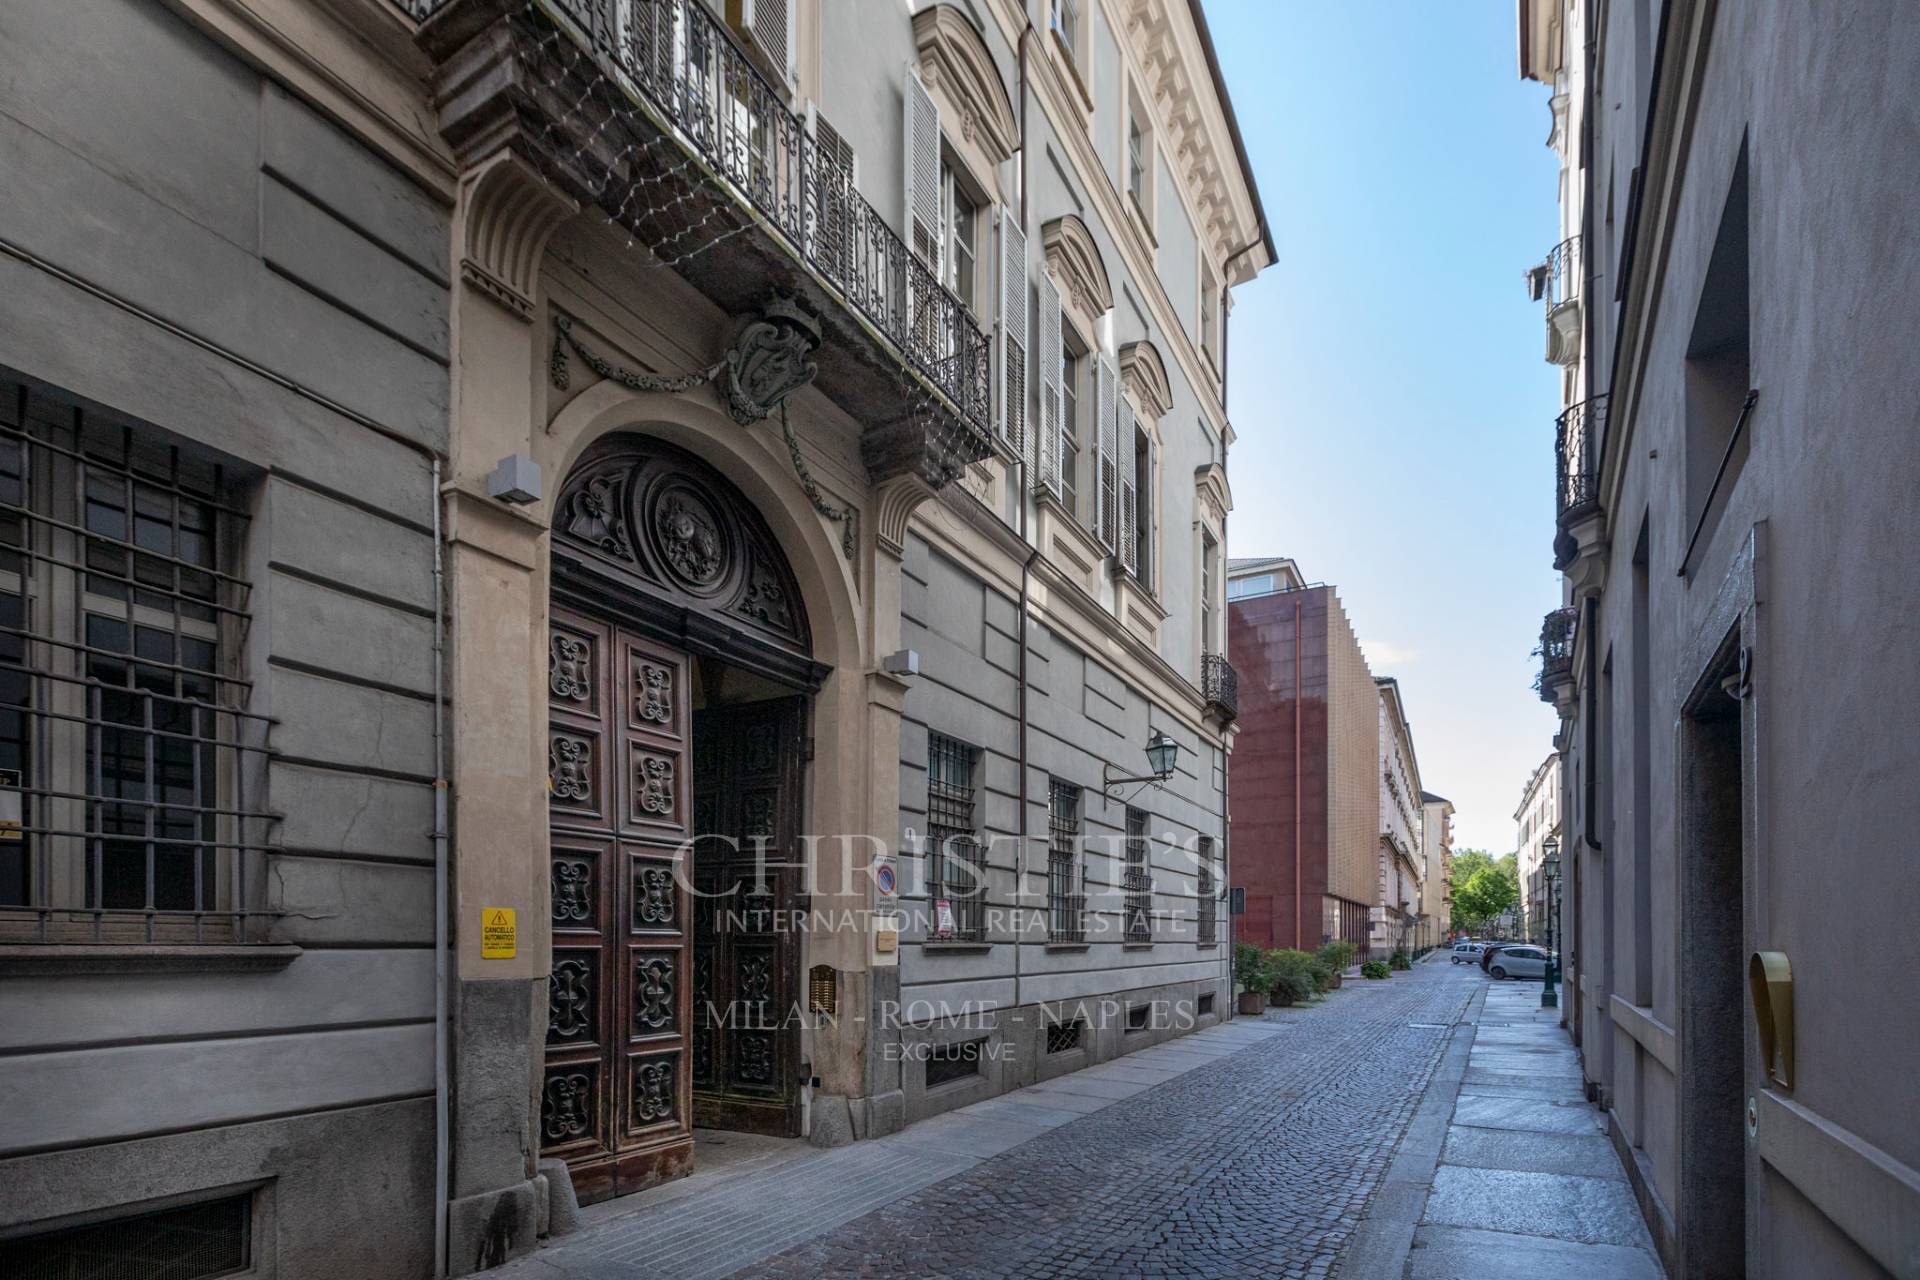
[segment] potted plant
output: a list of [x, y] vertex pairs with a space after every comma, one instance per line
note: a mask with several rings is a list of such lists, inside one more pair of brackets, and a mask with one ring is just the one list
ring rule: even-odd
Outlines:
[[1277, 1007], [1287, 1007], [1308, 1001], [1314, 994], [1313, 982], [1309, 976], [1296, 973], [1281, 973], [1274, 976], [1270, 995], [1271, 1003]]
[[1241, 989], [1238, 998], [1238, 1012], [1244, 1016], [1259, 1016], [1266, 1006], [1271, 985], [1271, 979], [1266, 954], [1257, 946], [1245, 942], [1235, 944], [1233, 972], [1235, 981]]
[[1332, 971], [1328, 989], [1336, 989], [1342, 985], [1344, 971], [1352, 965], [1358, 949], [1354, 943], [1343, 938], [1324, 944], [1316, 954], [1316, 958]]
[[1388, 962], [1391, 969], [1404, 971], [1412, 969], [1411, 961], [1406, 951], [1401, 949], [1392, 952]]
[[[1275, 1004], [1289, 1004], [1312, 997], [1319, 990], [1313, 974], [1314, 958], [1305, 952], [1289, 949], [1278, 949], [1268, 953], [1267, 958], [1272, 978]], [[1298, 981], [1289, 982], [1283, 992], [1280, 983], [1283, 978]]]
[[1386, 962], [1375, 960], [1369, 960], [1361, 966], [1361, 973], [1364, 978], [1372, 980], [1387, 979], [1391, 970]]

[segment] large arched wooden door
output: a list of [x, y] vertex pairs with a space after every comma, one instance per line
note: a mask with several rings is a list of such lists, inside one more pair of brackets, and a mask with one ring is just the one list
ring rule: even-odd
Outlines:
[[[571, 472], [555, 503], [548, 692], [553, 960], [540, 1114], [543, 1154], [566, 1157], [583, 1203], [628, 1193], [691, 1168], [695, 1053], [715, 1047], [695, 1013], [695, 717], [692, 698], [696, 655], [715, 658], [801, 694], [816, 689], [826, 670], [813, 661], [807, 622], [791, 570], [761, 516], [714, 468], [681, 450], [648, 437], [621, 435], [599, 441]], [[783, 698], [699, 717], [731, 780], [771, 806], [782, 849], [797, 842], [802, 698]], [[702, 1118], [773, 1132], [794, 1132], [798, 1032], [781, 1023], [772, 1034], [731, 1041], [721, 1075], [740, 1083], [735, 1056], [748, 1068], [747, 1089], [728, 1088], [724, 1113], [702, 1102]], [[701, 992], [725, 1010], [746, 998], [786, 1010], [797, 987], [797, 938], [738, 939], [750, 991], [740, 992], [736, 963]], [[758, 904], [792, 921], [799, 878], [789, 871], [775, 878], [772, 901]], [[707, 806], [709, 832], [737, 825], [744, 836], [759, 812]], [[735, 745], [735, 729], [773, 747]]]

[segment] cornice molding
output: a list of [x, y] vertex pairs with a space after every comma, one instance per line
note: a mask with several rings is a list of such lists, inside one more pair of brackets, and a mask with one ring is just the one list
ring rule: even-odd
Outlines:
[[1119, 364], [1122, 377], [1133, 393], [1139, 408], [1152, 418], [1156, 419], [1170, 412], [1173, 406], [1173, 394], [1164, 363], [1156, 347], [1147, 339], [1123, 345], [1119, 353]]
[[912, 23], [921, 71], [930, 89], [941, 89], [960, 108], [962, 137], [981, 148], [988, 160], [996, 166], [1007, 162], [1019, 150], [1020, 134], [1012, 104], [991, 53], [976, 27], [955, 5], [942, 3], [923, 9], [913, 16]]
[[1069, 305], [1095, 319], [1113, 307], [1113, 294], [1109, 276], [1096, 242], [1083, 220], [1070, 212], [1049, 222], [1042, 227], [1042, 238], [1046, 260], [1067, 295]]
[[1192, 14], [1183, 0], [1125, 0], [1126, 30], [1145, 70], [1148, 83], [1169, 134], [1164, 149], [1170, 161], [1184, 176], [1201, 221], [1201, 234], [1212, 244], [1214, 262], [1245, 272], [1231, 281], [1238, 284], [1259, 268], [1236, 267], [1230, 256], [1260, 238], [1260, 222], [1252, 194], [1242, 178], [1225, 114], [1225, 104], [1218, 101]]

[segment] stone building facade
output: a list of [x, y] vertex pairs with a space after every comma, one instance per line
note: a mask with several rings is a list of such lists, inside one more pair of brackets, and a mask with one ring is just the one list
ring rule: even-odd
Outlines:
[[1379, 728], [1378, 781], [1380, 821], [1376, 853], [1377, 879], [1370, 915], [1369, 952], [1378, 956], [1413, 948], [1423, 912], [1425, 869], [1423, 847], [1420, 775], [1409, 724], [1397, 679], [1377, 678]]
[[1452, 802], [1431, 792], [1421, 794], [1421, 841], [1423, 864], [1421, 908], [1421, 919], [1416, 934], [1418, 946], [1428, 948], [1445, 944], [1451, 938], [1451, 873], [1453, 834], [1452, 818], [1455, 811]]
[[1515, 824], [1515, 863], [1520, 897], [1516, 912], [1519, 923], [1518, 936], [1530, 941], [1546, 942], [1549, 896], [1544, 864], [1549, 837], [1560, 845], [1561, 755], [1555, 750], [1530, 775], [1513, 816]]
[[1861, 973], [1906, 974], [1918, 958], [1907, 896], [1887, 889], [1912, 882], [1910, 781], [1920, 770], [1920, 689], [1898, 677], [1920, 592], [1906, 549], [1920, 543], [1920, 442], [1912, 428], [1919, 298], [1899, 283], [1920, 275], [1913, 122], [1885, 94], [1920, 74], [1920, 31], [1907, 4], [1878, 0], [1827, 9], [1678, 0], [1633, 5], [1531, 0], [1520, 5], [1520, 74], [1550, 87], [1565, 237], [1584, 245], [1567, 293], [1549, 293], [1549, 352], [1570, 370], [1558, 429], [1555, 557], [1567, 595], [1542, 632], [1542, 693], [1561, 713], [1563, 1014], [1671, 1276], [1858, 1277], [1913, 1274], [1920, 1251], [1920, 1120], [1907, 1067], [1920, 1047], [1920, 1013]]
[[83, 7], [30, 1], [9, 30], [0, 123], [20, 170], [47, 176], [0, 197], [6, 497], [28, 547], [3, 566], [16, 599], [18, 857], [0, 862], [1, 1154], [3, 1250], [100, 1248], [131, 1214], [226, 1232], [259, 1275], [469, 1273], [531, 1248], [561, 1178], [585, 1200], [631, 1193], [699, 1166], [695, 1125], [848, 1142], [1226, 1017], [1227, 760], [1237, 707], [1225, 642], [1228, 294], [1274, 254], [1198, 3], [1143, 0], [869, 6], [652, 0], [97, 0]]

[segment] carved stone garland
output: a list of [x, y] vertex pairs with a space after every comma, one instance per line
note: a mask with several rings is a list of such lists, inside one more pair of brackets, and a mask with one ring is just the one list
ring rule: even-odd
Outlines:
[[[679, 394], [713, 382], [725, 373], [724, 399], [730, 418], [748, 427], [779, 411], [792, 464], [812, 507], [823, 517], [842, 526], [841, 547], [844, 559], [853, 560], [858, 542], [858, 513], [852, 506], [838, 507], [826, 501], [804, 462], [798, 440], [786, 412], [785, 400], [791, 393], [812, 381], [818, 369], [810, 357], [821, 341], [818, 323], [795, 303], [776, 297], [758, 318], [746, 324], [722, 358], [706, 368], [682, 375], [667, 376], [632, 370], [613, 364], [583, 344], [575, 332], [572, 318], [558, 312], [553, 316], [554, 338], [549, 360], [550, 379], [557, 390], [566, 390], [572, 382], [567, 354], [570, 349], [596, 375], [637, 391]], [[619, 497], [605, 480], [602, 492], [586, 491], [576, 501], [598, 502], [611, 510]], [[632, 559], [629, 549], [610, 539], [602, 548], [619, 559]]]

